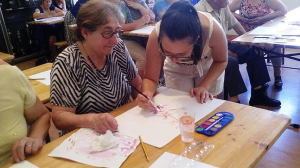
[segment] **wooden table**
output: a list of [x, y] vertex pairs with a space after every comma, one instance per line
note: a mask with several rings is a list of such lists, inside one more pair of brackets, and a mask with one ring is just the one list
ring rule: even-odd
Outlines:
[[14, 59], [14, 55], [9, 54], [0, 52], [0, 57], [3, 61], [7, 62], [10, 61]]
[[[229, 167], [233, 168], [250, 167], [254, 167], [255, 165], [271, 147], [284, 131], [289, 126], [291, 119], [285, 115], [269, 111], [262, 109], [234, 103], [227, 101], [217, 108], [206, 117], [199, 121], [198, 123], [202, 123], [213, 114], [220, 111], [229, 111], [235, 114], [235, 119], [215, 136], [209, 137], [201, 134], [195, 133], [195, 140], [205, 141], [207, 143], [214, 143], [215, 149], [202, 161], [208, 164], [219, 167]], [[162, 148], [161, 149], [145, 144], [151, 162], [147, 161], [140, 144], [121, 166], [125, 168], [135, 168], [148, 167], [154, 163], [165, 151], [176, 154], [180, 154], [188, 144], [182, 143], [180, 135]], [[67, 168], [92, 167], [87, 165], [64, 159], [48, 157], [47, 155], [56, 147], [61, 144], [64, 140], [77, 130], [75, 130], [68, 134], [53, 141], [46, 145], [35, 155], [27, 157], [27, 160], [39, 167], [48, 168], [56, 167]], [[111, 114], [116, 117], [136, 105], [134, 101], [115, 110]], [[3, 167], [8, 167], [13, 164], [9, 164]]]
[[[125, 36], [129, 36], [142, 37], [148, 38], [151, 33], [152, 32], [147, 31], [147, 32], [138, 33], [134, 33], [135, 30], [131, 31], [127, 31], [123, 32], [124, 37]], [[141, 29], [146, 27], [149, 26], [155, 26], [155, 24], [154, 23], [150, 23], [152, 24], [148, 24], [147, 26], [141, 28]]]
[[[36, 93], [39, 98], [44, 104], [49, 102], [50, 100], [50, 86], [44, 84], [36, 80], [29, 80]], [[24, 71], [23, 72], [27, 77], [49, 70], [52, 68], [52, 63], [45, 63], [47, 64], [42, 64], [42, 65], [31, 68]]]
[[[259, 27], [273, 27], [275, 28], [283, 24], [287, 24], [291, 21], [300, 21], [299, 17], [295, 17], [300, 15], [300, 7], [297, 8], [287, 13], [285, 16], [279, 17], [266, 23]], [[269, 52], [270, 50], [265, 48], [264, 45], [271, 45], [267, 43], [257, 44], [255, 44], [253, 43], [255, 35], [252, 35], [248, 34], [252, 31], [250, 31], [232, 40], [233, 43], [237, 43], [237, 44], [254, 46], [254, 47], [262, 49], [262, 51]], [[300, 49], [300, 37], [297, 37], [293, 36], [295, 37], [295, 41], [287, 42], [288, 43], [275, 44], [271, 44], [274, 46], [284, 48], [282, 49], [289, 48]], [[300, 53], [285, 54], [284, 50], [283, 53], [279, 53], [273, 52], [271, 50], [271, 54], [272, 53], [276, 54], [281, 57], [286, 57], [295, 60], [300, 61], [300, 59], [298, 58], [296, 58], [293, 56], [300, 55]]]

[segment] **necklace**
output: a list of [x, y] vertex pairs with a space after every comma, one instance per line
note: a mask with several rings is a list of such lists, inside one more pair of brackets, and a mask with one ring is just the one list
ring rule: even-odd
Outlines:
[[82, 42], [81, 43], [81, 44], [83, 48], [87, 55], [87, 57], [89, 61], [92, 65], [94, 69], [98, 72], [100, 71], [96, 66], [88, 54]]

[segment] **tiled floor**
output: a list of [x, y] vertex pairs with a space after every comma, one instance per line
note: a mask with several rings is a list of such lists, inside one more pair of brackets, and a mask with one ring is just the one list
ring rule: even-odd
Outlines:
[[[274, 89], [273, 84], [274, 80], [273, 73], [273, 66], [268, 66], [269, 73], [272, 81], [268, 83], [270, 86], [267, 91], [270, 97], [278, 99], [282, 102], [282, 106], [279, 108], [269, 108], [261, 106], [261, 108], [267, 109], [275, 112], [285, 114], [292, 118], [292, 123], [296, 123], [300, 124], [300, 70], [284, 68], [282, 70], [282, 77], [284, 84], [282, 90], [278, 90]], [[288, 128], [283, 134], [257, 164], [255, 167], [258, 168], [281, 168], [279, 167], [300, 168], [300, 138], [299, 129]], [[250, 91], [250, 84], [247, 73], [246, 68], [246, 64], [240, 65], [240, 69], [247, 87]], [[16, 65], [23, 70], [34, 66], [36, 59], [29, 61]], [[251, 95], [249, 91], [240, 95], [241, 104], [242, 103], [247, 105]], [[300, 62], [288, 59], [285, 59], [285, 66], [290, 66], [300, 68]], [[57, 138], [57, 130], [53, 127], [51, 127], [50, 134], [52, 138]], [[270, 63], [267, 64], [271, 65]]]

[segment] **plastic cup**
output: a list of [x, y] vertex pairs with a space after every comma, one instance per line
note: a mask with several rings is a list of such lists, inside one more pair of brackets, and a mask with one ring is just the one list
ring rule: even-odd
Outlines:
[[195, 124], [195, 114], [194, 110], [186, 108], [181, 108], [183, 109], [179, 109], [179, 124], [181, 135], [181, 137], [182, 141], [188, 143], [193, 141], [194, 140]]

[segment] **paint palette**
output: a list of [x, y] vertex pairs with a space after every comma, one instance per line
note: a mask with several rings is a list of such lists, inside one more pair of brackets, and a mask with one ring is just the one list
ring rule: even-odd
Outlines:
[[234, 119], [234, 114], [233, 114], [229, 112], [218, 112], [211, 116], [211, 117], [201, 124], [196, 128], [196, 132], [204, 134], [209, 136], [213, 136], [214, 135], [218, 132]]

